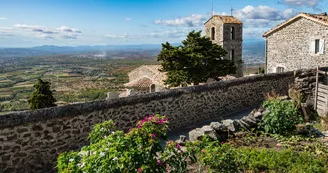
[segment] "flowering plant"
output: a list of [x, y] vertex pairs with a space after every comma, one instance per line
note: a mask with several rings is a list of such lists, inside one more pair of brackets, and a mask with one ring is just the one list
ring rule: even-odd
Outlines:
[[127, 133], [118, 130], [114, 131], [115, 127], [115, 123], [112, 121], [107, 121], [99, 125], [96, 125], [92, 132], [90, 133], [89, 138], [91, 140], [91, 144], [82, 148], [80, 152], [74, 152], [62, 153], [58, 158], [58, 165], [57, 163], [58, 172], [72, 172], [76, 173], [91, 172], [113, 173], [130, 172], [180, 172], [186, 172], [186, 161], [187, 153], [182, 152], [180, 146], [174, 142], [169, 142], [165, 150], [161, 147], [160, 142], [163, 137], [165, 137], [168, 127], [168, 119], [164, 116], [157, 114], [148, 116], [137, 123], [137, 127], [132, 129]]

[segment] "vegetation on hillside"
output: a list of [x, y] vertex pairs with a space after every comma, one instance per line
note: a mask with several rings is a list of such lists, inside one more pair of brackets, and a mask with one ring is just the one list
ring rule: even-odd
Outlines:
[[6, 60], [0, 66], [0, 115], [10, 111], [29, 110], [28, 99], [31, 97], [34, 90], [33, 86], [37, 81], [38, 78], [51, 82], [51, 89], [58, 105], [67, 104], [77, 102], [83, 102], [106, 99], [106, 92], [120, 92], [124, 83], [128, 82], [128, 78], [127, 73], [137, 67], [144, 64], [153, 64], [157, 63], [155, 56], [146, 54], [142, 57], [138, 58], [123, 58], [119, 59], [83, 57], [66, 55], [39, 57], [13, 58]]
[[224, 76], [228, 74], [232, 74], [236, 72], [236, 68], [231, 60], [227, 60], [222, 58], [226, 55], [226, 51], [220, 46], [212, 43], [210, 39], [204, 36], [201, 36], [201, 31], [197, 32], [193, 31], [188, 34], [186, 39], [182, 42], [182, 46], [173, 46], [169, 43], [162, 44], [162, 49], [158, 57], [158, 61], [160, 61], [162, 66], [162, 71], [167, 73], [168, 78], [165, 80], [165, 84], [174, 87], [181, 85], [185, 85], [193, 83], [196, 84], [203, 82], [205, 82], [210, 78], [216, 78], [220, 76]]

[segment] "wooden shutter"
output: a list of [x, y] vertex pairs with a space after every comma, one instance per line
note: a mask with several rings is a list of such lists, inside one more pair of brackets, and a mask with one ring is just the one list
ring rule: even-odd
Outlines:
[[315, 54], [315, 40], [314, 40], [310, 42], [309, 51], [311, 54]]
[[324, 54], [324, 41], [325, 43], [324, 39], [320, 39], [319, 46], [319, 54]]

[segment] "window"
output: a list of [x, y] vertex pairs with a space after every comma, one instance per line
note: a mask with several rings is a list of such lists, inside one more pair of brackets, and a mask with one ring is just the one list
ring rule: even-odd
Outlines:
[[324, 54], [324, 51], [325, 47], [324, 49], [325, 44], [325, 40], [323, 39], [316, 39], [312, 41], [311, 40], [310, 49], [310, 53], [313, 54]]
[[234, 49], [231, 49], [230, 52], [230, 60], [234, 61], [235, 57], [235, 54]]
[[284, 68], [282, 67], [277, 67], [276, 72], [279, 73], [283, 73], [284, 72]]
[[211, 30], [211, 40], [215, 40], [215, 27], [212, 27]]
[[235, 38], [235, 27], [232, 26], [230, 32], [230, 40], [234, 40]]
[[320, 49], [319, 50], [320, 45], [320, 41], [321, 40], [317, 39], [315, 41], [315, 54], [317, 54], [318, 53]]

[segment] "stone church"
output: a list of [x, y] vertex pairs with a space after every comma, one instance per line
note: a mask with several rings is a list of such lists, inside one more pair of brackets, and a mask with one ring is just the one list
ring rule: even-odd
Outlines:
[[205, 36], [209, 37], [212, 41], [212, 42], [221, 46], [227, 51], [227, 53], [226, 57], [222, 57], [227, 59], [232, 60], [237, 68], [237, 76], [242, 76], [243, 72], [242, 61], [242, 51], [243, 33], [242, 28], [243, 30], [243, 23], [239, 20], [233, 16], [212, 15], [212, 17], [204, 24], [205, 28]]
[[276, 27], [268, 31], [262, 36], [266, 38], [266, 73], [278, 73], [286, 71], [291, 71], [299, 69], [314, 68], [317, 66], [328, 66], [328, 18], [327, 13], [318, 14], [301, 13], [288, 20], [280, 24]]

